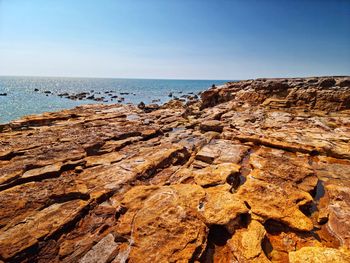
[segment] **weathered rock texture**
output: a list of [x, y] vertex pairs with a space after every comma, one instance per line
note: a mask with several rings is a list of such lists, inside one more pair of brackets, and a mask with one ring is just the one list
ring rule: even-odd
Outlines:
[[200, 100], [188, 102], [187, 106], [178, 101], [172, 101], [161, 107], [146, 107], [142, 109], [129, 105], [92, 105], [59, 112], [26, 117], [0, 127], [0, 262], [201, 262], [350, 262], [350, 80], [344, 77], [298, 79], [263, 79], [235, 82], [203, 92]]

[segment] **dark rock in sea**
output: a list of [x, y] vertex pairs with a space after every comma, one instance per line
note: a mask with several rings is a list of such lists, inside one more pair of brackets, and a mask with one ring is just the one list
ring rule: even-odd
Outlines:
[[7, 96], [7, 93], [0, 93], [0, 96]]
[[77, 100], [78, 99], [76, 95], [68, 95], [70, 96], [66, 96], [66, 98], [73, 100]]
[[120, 95], [129, 95], [131, 93], [125, 92], [120, 92]]
[[137, 107], [140, 109], [144, 109], [145, 107], [145, 103], [141, 101], [138, 105]]
[[58, 96], [63, 97], [69, 96], [69, 94], [67, 93], [60, 93], [62, 94], [58, 94]]
[[35, 92], [39, 91], [39, 89], [35, 88], [34, 90]]
[[51, 94], [53, 92], [49, 91], [44, 91], [45, 94]]
[[153, 102], [152, 103], [160, 102], [160, 99], [155, 99], [151, 101]]
[[119, 96], [115, 95], [110, 98], [119, 98], [117, 97]]
[[171, 91], [168, 96], [168, 97], [172, 97], [173, 95], [173, 93]]
[[86, 99], [93, 100], [95, 98], [94, 95], [93, 95], [86, 97]]

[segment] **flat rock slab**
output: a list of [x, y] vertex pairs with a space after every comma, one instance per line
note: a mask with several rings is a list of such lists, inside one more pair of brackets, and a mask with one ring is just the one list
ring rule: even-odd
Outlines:
[[204, 131], [209, 131], [222, 132], [223, 128], [223, 124], [220, 121], [216, 120], [209, 120], [207, 121], [203, 121], [200, 125], [200, 129]]

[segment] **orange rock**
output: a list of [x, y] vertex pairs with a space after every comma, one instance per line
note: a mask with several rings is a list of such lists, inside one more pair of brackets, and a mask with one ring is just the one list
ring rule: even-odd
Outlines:
[[264, 253], [262, 246], [262, 243], [265, 236], [266, 232], [263, 226], [258, 221], [252, 220], [249, 225], [247, 229], [240, 229], [236, 231], [232, 238], [228, 241], [228, 245], [237, 261], [238, 262], [270, 262]]
[[330, 248], [312, 247], [305, 247], [295, 252], [290, 252], [289, 255], [289, 261], [292, 263], [302, 263], [306, 262], [315, 263], [321, 263], [336, 262], [343, 263], [350, 262], [350, 256], [349, 252], [345, 253], [339, 250]]
[[9, 262], [234, 262], [348, 262], [350, 243], [349, 209], [350, 173], [350, 94], [348, 77], [316, 77], [287, 79], [262, 79], [233, 82], [202, 92], [200, 100], [184, 104], [173, 101], [160, 107], [154, 105], [142, 110], [133, 105], [85, 105], [69, 110], [30, 116], [0, 126], [0, 262]]

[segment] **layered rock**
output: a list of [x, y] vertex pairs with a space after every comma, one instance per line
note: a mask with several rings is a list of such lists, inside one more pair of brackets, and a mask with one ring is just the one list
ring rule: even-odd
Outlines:
[[175, 100], [160, 107], [138, 107], [130, 105], [89, 105], [59, 112], [30, 116], [0, 126], [0, 262], [249, 262], [348, 262], [350, 245], [350, 81], [348, 77], [323, 77], [291, 79], [263, 79], [234, 82], [202, 92], [200, 100], [184, 105]]

